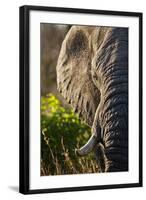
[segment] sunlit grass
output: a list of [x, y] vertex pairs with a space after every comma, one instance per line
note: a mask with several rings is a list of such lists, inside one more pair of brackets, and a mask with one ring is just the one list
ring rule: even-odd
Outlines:
[[65, 108], [62, 106], [60, 101], [52, 94], [49, 94], [45, 97], [41, 97], [41, 175], [53, 175], [68, 174], [91, 173], [99, 171], [94, 156], [91, 152], [88, 156], [80, 157], [75, 154], [75, 148], [83, 146], [87, 141], [91, 134], [90, 128], [79, 119], [77, 115], [76, 116], [72, 110], [73, 109]]

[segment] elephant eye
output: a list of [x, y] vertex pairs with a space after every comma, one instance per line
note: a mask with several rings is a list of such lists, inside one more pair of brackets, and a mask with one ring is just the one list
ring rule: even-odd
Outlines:
[[80, 30], [78, 30], [74, 35], [73, 33], [71, 37], [69, 42], [68, 40], [68, 53], [71, 55], [76, 56], [87, 49], [88, 45], [88, 40], [84, 32]]

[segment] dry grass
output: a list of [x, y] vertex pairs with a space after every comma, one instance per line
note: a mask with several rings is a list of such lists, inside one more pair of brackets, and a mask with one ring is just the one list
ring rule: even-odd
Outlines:
[[[62, 136], [60, 143], [61, 141], [61, 148], [62, 146], [61, 153], [61, 154], [58, 158], [58, 152], [52, 150], [49, 143], [49, 140], [46, 140], [46, 144], [48, 147], [48, 154], [50, 158], [50, 162], [48, 162], [46, 163], [42, 158], [41, 163], [41, 176], [53, 175], [72, 174], [91, 173], [97, 173], [98, 171], [98, 167], [96, 162], [95, 159], [92, 159], [90, 158], [94, 156], [92, 155], [90, 155], [86, 157], [80, 157], [76, 155], [75, 154], [76, 158], [74, 161], [70, 155], [69, 150], [65, 147], [63, 138]], [[60, 160], [60, 156], [64, 158], [61, 162]]]

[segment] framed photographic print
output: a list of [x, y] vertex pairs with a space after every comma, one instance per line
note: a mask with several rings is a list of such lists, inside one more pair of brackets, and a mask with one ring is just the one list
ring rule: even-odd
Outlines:
[[142, 186], [142, 13], [130, 12], [95, 10], [64, 8], [33, 6], [22, 6], [20, 9], [20, 192], [24, 194], [90, 190], [131, 187], [138, 187]]

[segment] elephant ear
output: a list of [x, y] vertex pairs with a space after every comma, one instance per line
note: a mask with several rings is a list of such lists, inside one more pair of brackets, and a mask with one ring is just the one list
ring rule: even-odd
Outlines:
[[92, 80], [91, 67], [91, 52], [89, 39], [91, 35], [89, 35], [92, 30], [92, 27], [87, 29], [87, 28], [79, 26], [73, 26], [70, 30], [66, 36], [64, 41], [63, 41], [57, 65], [57, 85], [58, 89], [69, 104], [70, 103], [75, 112], [79, 114], [79, 117], [83, 120], [90, 126], [92, 126], [94, 118], [95, 113], [100, 99], [100, 95], [99, 91], [95, 86]]

